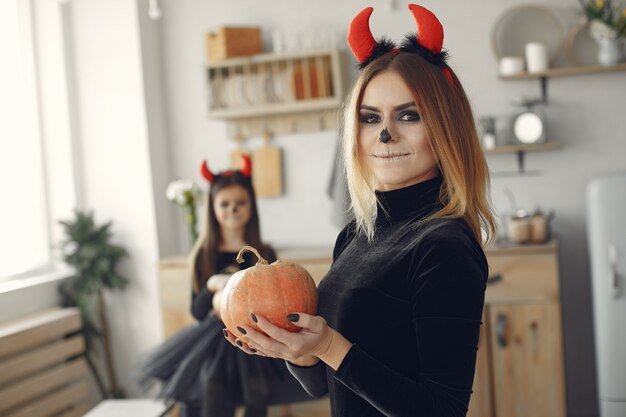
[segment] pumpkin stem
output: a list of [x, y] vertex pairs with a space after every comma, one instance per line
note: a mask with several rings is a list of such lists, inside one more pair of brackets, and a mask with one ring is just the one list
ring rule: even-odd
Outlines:
[[249, 246], [244, 246], [240, 251], [237, 256], [236, 261], [240, 264], [244, 262], [243, 254], [246, 252], [253, 252], [256, 256], [258, 259], [257, 263], [254, 265], [269, 265], [268, 261], [262, 257], [258, 251], [253, 247]]

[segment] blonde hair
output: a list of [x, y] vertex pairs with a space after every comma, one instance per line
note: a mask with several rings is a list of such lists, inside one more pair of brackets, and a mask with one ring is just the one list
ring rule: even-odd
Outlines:
[[[456, 75], [450, 70], [454, 83], [450, 83], [441, 69], [426, 61], [415, 53], [399, 52], [387, 54], [375, 60], [365, 68], [355, 83], [343, 109], [343, 129], [342, 134], [343, 152], [349, 192], [351, 197], [351, 209], [355, 218], [357, 231], [365, 234], [369, 240], [373, 240], [378, 202], [375, 193], [378, 183], [370, 171], [362, 163], [357, 146], [359, 131], [359, 110], [365, 89], [372, 78], [385, 71], [393, 71], [401, 76], [413, 94], [417, 108], [426, 129], [430, 144], [438, 163], [438, 167], [443, 177], [443, 181], [439, 198], [444, 207], [422, 221], [426, 222], [439, 218], [464, 218], [470, 227], [477, 241], [485, 246], [494, 240], [496, 227], [490, 194], [490, 180], [488, 168], [480, 146], [472, 112], [468, 99]], [[483, 242], [482, 229], [486, 234]]]

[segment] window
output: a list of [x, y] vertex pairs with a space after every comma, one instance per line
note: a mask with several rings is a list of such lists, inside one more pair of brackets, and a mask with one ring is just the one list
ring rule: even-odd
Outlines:
[[51, 257], [48, 208], [46, 193], [45, 171], [41, 130], [35, 60], [35, 51], [30, 0], [2, 0], [0, 4], [0, 50], [2, 54], [0, 69], [0, 163], [0, 192], [2, 196], [0, 207], [0, 281], [19, 275], [27, 275], [51, 269]]

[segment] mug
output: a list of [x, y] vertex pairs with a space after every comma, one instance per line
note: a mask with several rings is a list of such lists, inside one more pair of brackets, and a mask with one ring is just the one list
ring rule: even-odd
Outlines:
[[524, 61], [522, 57], [511, 56], [507, 57], [502, 57], [499, 62], [499, 71], [500, 75], [505, 76], [520, 74], [524, 72]]
[[548, 55], [546, 45], [540, 42], [532, 42], [525, 45], [525, 53], [526, 59], [527, 69], [529, 73], [534, 73], [546, 71], [548, 68]]

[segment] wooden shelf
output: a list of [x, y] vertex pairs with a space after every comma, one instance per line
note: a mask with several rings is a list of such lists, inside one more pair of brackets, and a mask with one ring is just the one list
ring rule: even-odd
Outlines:
[[483, 149], [485, 154], [513, 153], [518, 152], [532, 152], [553, 150], [563, 148], [562, 144], [554, 142], [546, 142], [548, 143], [534, 144], [514, 144], [500, 145], [493, 149]]
[[540, 175], [541, 171], [527, 171], [525, 168], [525, 153], [530, 152], [549, 151], [563, 148], [562, 144], [554, 142], [546, 142], [548, 143], [534, 144], [515, 144], [501, 145], [493, 149], [483, 149], [484, 154], [494, 154], [515, 153], [517, 157], [517, 161], [518, 171], [499, 171], [491, 172], [492, 177], [507, 177], [523, 175]]
[[545, 71], [537, 73], [528, 73], [506, 76], [500, 76], [499, 78], [503, 80], [520, 80], [544, 78], [555, 77], [572, 76], [592, 74], [617, 72], [622, 71], [626, 71], [626, 63], [622, 63], [608, 67], [604, 67], [599, 65], [575, 67], [555, 68]]
[[336, 98], [325, 98], [323, 99], [315, 99], [282, 103], [266, 104], [258, 106], [245, 108], [238, 108], [219, 110], [212, 110], [207, 113], [210, 118], [232, 120], [263, 116], [288, 114], [323, 110], [338, 109], [341, 105], [341, 101]]
[[344, 96], [344, 54], [338, 49], [325, 49], [277, 54], [268, 53], [207, 62], [205, 68], [209, 106], [206, 113], [209, 118], [224, 120], [227, 126], [228, 135], [239, 140], [258, 135], [270, 134], [272, 135], [331, 129], [337, 128], [337, 112], [341, 107]]
[[217, 60], [206, 63], [206, 68], [209, 69], [233, 67], [240, 67], [280, 61], [290, 61], [309, 58], [313, 58], [321, 56], [337, 56], [339, 51], [332, 49], [324, 49], [322, 50], [308, 50], [300, 52], [284, 53], [277, 54], [273, 53], [267, 53], [241, 57], [222, 59], [224, 60]]

